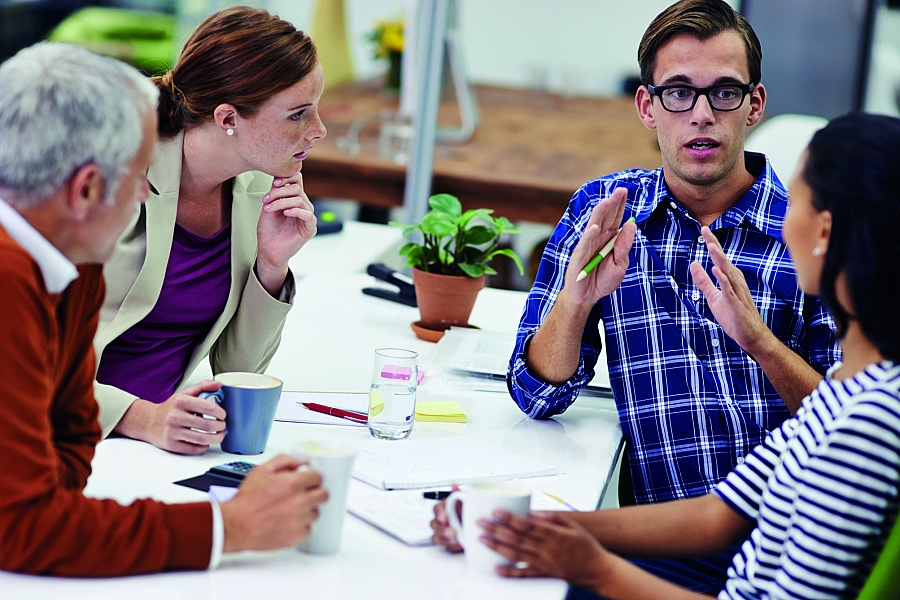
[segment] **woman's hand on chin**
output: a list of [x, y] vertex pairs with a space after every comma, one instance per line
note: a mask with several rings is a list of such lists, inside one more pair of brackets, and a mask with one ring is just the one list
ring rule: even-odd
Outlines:
[[317, 228], [313, 205], [303, 189], [302, 174], [298, 171], [296, 175], [288, 178], [275, 177], [271, 189], [263, 198], [263, 207], [257, 227], [258, 245], [258, 255], [256, 265], [256, 272], [261, 284], [270, 294], [277, 295], [283, 284], [288, 271], [288, 262], [316, 232]]

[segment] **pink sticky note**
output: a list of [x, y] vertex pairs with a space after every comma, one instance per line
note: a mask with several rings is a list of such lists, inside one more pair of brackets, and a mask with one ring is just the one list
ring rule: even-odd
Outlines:
[[394, 365], [385, 365], [380, 376], [386, 379], [409, 380], [411, 373], [411, 368]]
[[424, 371], [420, 370], [418, 372], [417, 381], [417, 385], [421, 385], [425, 375]]

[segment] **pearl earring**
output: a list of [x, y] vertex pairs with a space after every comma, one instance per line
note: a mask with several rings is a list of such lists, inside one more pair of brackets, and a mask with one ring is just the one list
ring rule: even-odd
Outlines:
[[814, 257], [818, 257], [822, 255], [824, 250], [820, 247], [815, 247], [812, 252], [812, 253]]
[[229, 136], [233, 136], [234, 134], [234, 129], [230, 128], [226, 129], [226, 134]]

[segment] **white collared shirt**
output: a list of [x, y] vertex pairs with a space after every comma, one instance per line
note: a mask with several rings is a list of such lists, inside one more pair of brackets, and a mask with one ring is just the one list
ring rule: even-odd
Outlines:
[[76, 266], [34, 228], [31, 224], [6, 202], [0, 197], [0, 224], [10, 236], [14, 240], [35, 260], [41, 271], [48, 292], [55, 294], [63, 291], [79, 275]]

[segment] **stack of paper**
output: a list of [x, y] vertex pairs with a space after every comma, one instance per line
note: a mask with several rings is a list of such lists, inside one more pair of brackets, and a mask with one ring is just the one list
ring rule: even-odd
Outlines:
[[[420, 490], [386, 491], [377, 489], [357, 481], [351, 481], [347, 498], [347, 511], [382, 531], [411, 546], [431, 545], [432, 531], [430, 524], [436, 500], [425, 499]], [[545, 492], [533, 491], [531, 495], [530, 511], [568, 511], [577, 510], [560, 497]]]
[[555, 475], [559, 471], [556, 467], [527, 458], [467, 435], [419, 439], [388, 443], [378, 440], [368, 440], [359, 450], [354, 466], [353, 477], [381, 489], [394, 490], [441, 487], [481, 480], [498, 480]]
[[433, 515], [433, 507], [436, 501], [423, 498], [421, 491], [387, 491], [379, 490], [358, 481], [351, 481], [347, 498], [347, 511], [377, 528], [411, 546], [430, 545], [432, 533], [430, 525]]
[[[440, 368], [446, 368], [501, 380], [505, 380], [509, 362], [515, 346], [515, 335], [464, 328], [450, 328], [427, 357], [428, 363]], [[587, 388], [606, 392], [611, 391], [605, 349], [601, 351], [596, 365], [594, 377]]]

